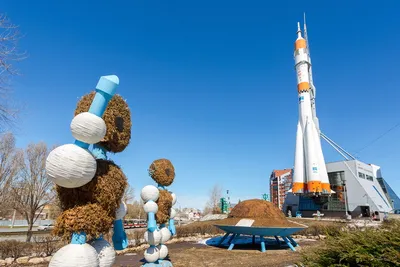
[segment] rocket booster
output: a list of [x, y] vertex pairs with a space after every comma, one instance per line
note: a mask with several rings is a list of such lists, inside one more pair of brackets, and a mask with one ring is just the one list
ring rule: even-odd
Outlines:
[[295, 42], [294, 55], [297, 78], [297, 83], [299, 115], [299, 120], [297, 126], [295, 158], [292, 192], [295, 194], [310, 194], [314, 195], [325, 194], [332, 194], [330, 186], [323, 155], [319, 135], [319, 131], [315, 124], [312, 111], [310, 91], [313, 86], [310, 74], [310, 70], [311, 66], [309, 54], [307, 50], [307, 41], [302, 37], [302, 33], [300, 27], [300, 23], [298, 23], [297, 38]]

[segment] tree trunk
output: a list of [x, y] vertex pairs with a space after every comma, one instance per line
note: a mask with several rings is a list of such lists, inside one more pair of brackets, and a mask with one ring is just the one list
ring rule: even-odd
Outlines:
[[32, 221], [28, 221], [28, 228], [26, 242], [30, 242], [32, 237], [33, 219]]

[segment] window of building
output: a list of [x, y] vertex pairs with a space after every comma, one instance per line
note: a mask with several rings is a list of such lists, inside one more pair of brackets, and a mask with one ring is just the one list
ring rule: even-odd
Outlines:
[[366, 179], [370, 181], [373, 181], [373, 177], [369, 175], [366, 175]]
[[359, 179], [360, 178], [365, 179], [365, 174], [360, 172], [358, 172]]

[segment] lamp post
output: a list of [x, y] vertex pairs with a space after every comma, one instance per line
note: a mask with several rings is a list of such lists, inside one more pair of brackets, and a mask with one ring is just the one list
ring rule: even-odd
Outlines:
[[348, 214], [347, 197], [347, 192], [346, 181], [343, 177], [342, 180], [342, 182], [344, 195], [345, 205], [345, 219], [349, 220], [351, 219], [351, 215]]

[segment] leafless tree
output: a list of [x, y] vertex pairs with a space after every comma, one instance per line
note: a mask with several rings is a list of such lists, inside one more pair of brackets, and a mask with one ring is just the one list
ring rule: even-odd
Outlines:
[[216, 184], [213, 187], [210, 191], [209, 195], [209, 199], [207, 203], [203, 213], [206, 214], [211, 213], [209, 212], [214, 212], [220, 208], [218, 208], [219, 206], [220, 200], [222, 196], [222, 188], [221, 186]]
[[17, 25], [12, 24], [6, 15], [0, 13], [0, 132], [4, 132], [4, 130], [7, 126], [11, 125], [14, 120], [18, 110], [12, 108], [8, 99], [10, 92], [9, 82], [11, 77], [19, 74], [17, 70], [14, 67], [14, 63], [22, 60], [26, 57], [26, 53], [20, 53], [17, 48], [18, 47], [18, 43], [22, 36]]
[[131, 204], [134, 200], [134, 188], [129, 185], [131, 184], [128, 184], [125, 190], [122, 200], [127, 204]]
[[33, 225], [40, 215], [46, 205], [51, 204], [55, 196], [53, 188], [53, 183], [46, 177], [45, 164], [49, 151], [45, 143], [39, 143], [37, 144], [30, 144], [25, 151], [23, 160], [20, 161], [21, 170], [12, 188], [13, 192], [13, 200], [15, 209], [24, 216], [28, 223], [27, 242], [30, 242], [32, 235], [32, 231]]
[[127, 205], [127, 213], [126, 218], [131, 219], [146, 219], [146, 214], [144, 211], [143, 204], [145, 204], [141, 201], [135, 201]]
[[14, 182], [15, 178], [19, 171], [20, 165], [18, 164], [22, 155], [17, 152], [15, 145], [15, 136], [11, 133], [8, 133], [0, 135], [0, 204], [0, 217], [4, 217], [9, 211], [12, 207], [12, 204], [10, 196], [11, 186]]

